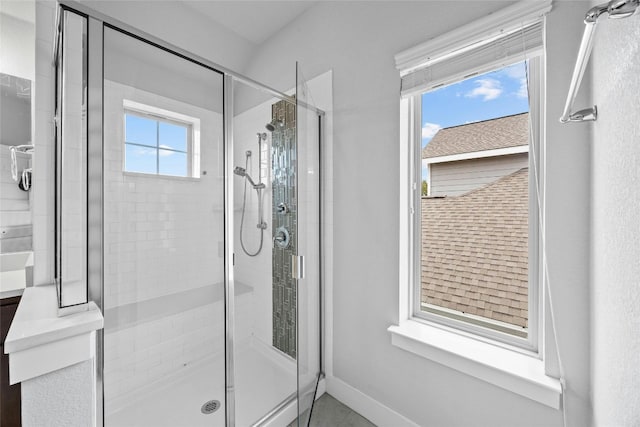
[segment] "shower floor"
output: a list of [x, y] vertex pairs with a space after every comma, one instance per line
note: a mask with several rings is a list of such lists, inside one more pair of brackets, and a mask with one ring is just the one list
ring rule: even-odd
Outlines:
[[[184, 374], [178, 379], [172, 379], [163, 384], [158, 384], [154, 391], [116, 412], [106, 415], [105, 420], [106, 427], [137, 426], [141, 427], [212, 426], [225, 426], [224, 407], [225, 403], [224, 386], [224, 361], [219, 358], [210, 358], [185, 369]], [[264, 344], [250, 343], [240, 347], [236, 353], [236, 426], [241, 427], [250, 426], [289, 396], [296, 391], [296, 365], [292, 360]], [[211, 399], [219, 400], [222, 406], [216, 412], [206, 415], [201, 412], [201, 406]]]

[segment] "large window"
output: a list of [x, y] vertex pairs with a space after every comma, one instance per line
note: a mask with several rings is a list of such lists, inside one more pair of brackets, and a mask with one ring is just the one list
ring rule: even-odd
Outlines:
[[197, 119], [187, 118], [178, 114], [139, 104], [136, 104], [135, 108], [128, 108], [125, 104], [124, 123], [124, 171], [128, 172], [178, 177], [192, 177], [197, 176], [197, 170], [194, 166], [194, 159], [196, 155], [198, 143], [195, 139], [194, 127], [197, 127]]
[[542, 26], [539, 21], [480, 38], [474, 43], [462, 43], [460, 48], [441, 51], [403, 74], [402, 87], [411, 147], [407, 152], [410, 158], [408, 174], [410, 192], [408, 218], [409, 228], [408, 250], [410, 318], [535, 352], [539, 349], [540, 270], [538, 237], [541, 157], [540, 139], [542, 64]]
[[415, 278], [416, 294], [415, 314], [421, 317], [482, 328], [512, 337], [528, 338], [530, 285], [529, 270], [529, 117], [528, 62], [522, 61], [420, 94], [422, 125], [420, 146], [422, 191], [419, 204], [420, 220], [416, 254], [420, 266], [419, 277]]

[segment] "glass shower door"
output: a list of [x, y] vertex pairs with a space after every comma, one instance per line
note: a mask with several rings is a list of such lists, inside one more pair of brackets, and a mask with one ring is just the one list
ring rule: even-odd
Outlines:
[[296, 195], [298, 210], [296, 243], [297, 254], [292, 256], [293, 275], [296, 289], [297, 309], [297, 376], [298, 426], [308, 426], [321, 370], [320, 362], [321, 346], [320, 324], [320, 117], [313, 105], [313, 101], [300, 65], [296, 63], [296, 146]]
[[225, 367], [224, 216], [223, 79], [220, 73], [116, 29], [104, 27], [104, 77], [103, 81], [104, 155], [104, 416], [105, 426], [225, 426]]

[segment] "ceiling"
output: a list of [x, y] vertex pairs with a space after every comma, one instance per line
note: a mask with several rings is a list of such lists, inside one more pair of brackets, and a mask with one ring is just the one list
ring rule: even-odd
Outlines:
[[184, 0], [183, 3], [200, 14], [231, 31], [253, 44], [259, 45], [283, 28], [308, 9], [315, 5], [318, 1], [272, 1], [268, 0], [252, 1], [217, 1], [195, 0]]

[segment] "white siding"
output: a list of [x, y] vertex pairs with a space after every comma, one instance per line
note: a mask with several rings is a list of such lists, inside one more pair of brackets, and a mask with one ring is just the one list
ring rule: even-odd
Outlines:
[[521, 153], [512, 155], [469, 160], [430, 164], [430, 196], [457, 196], [486, 185], [502, 177], [528, 166], [528, 153]]

